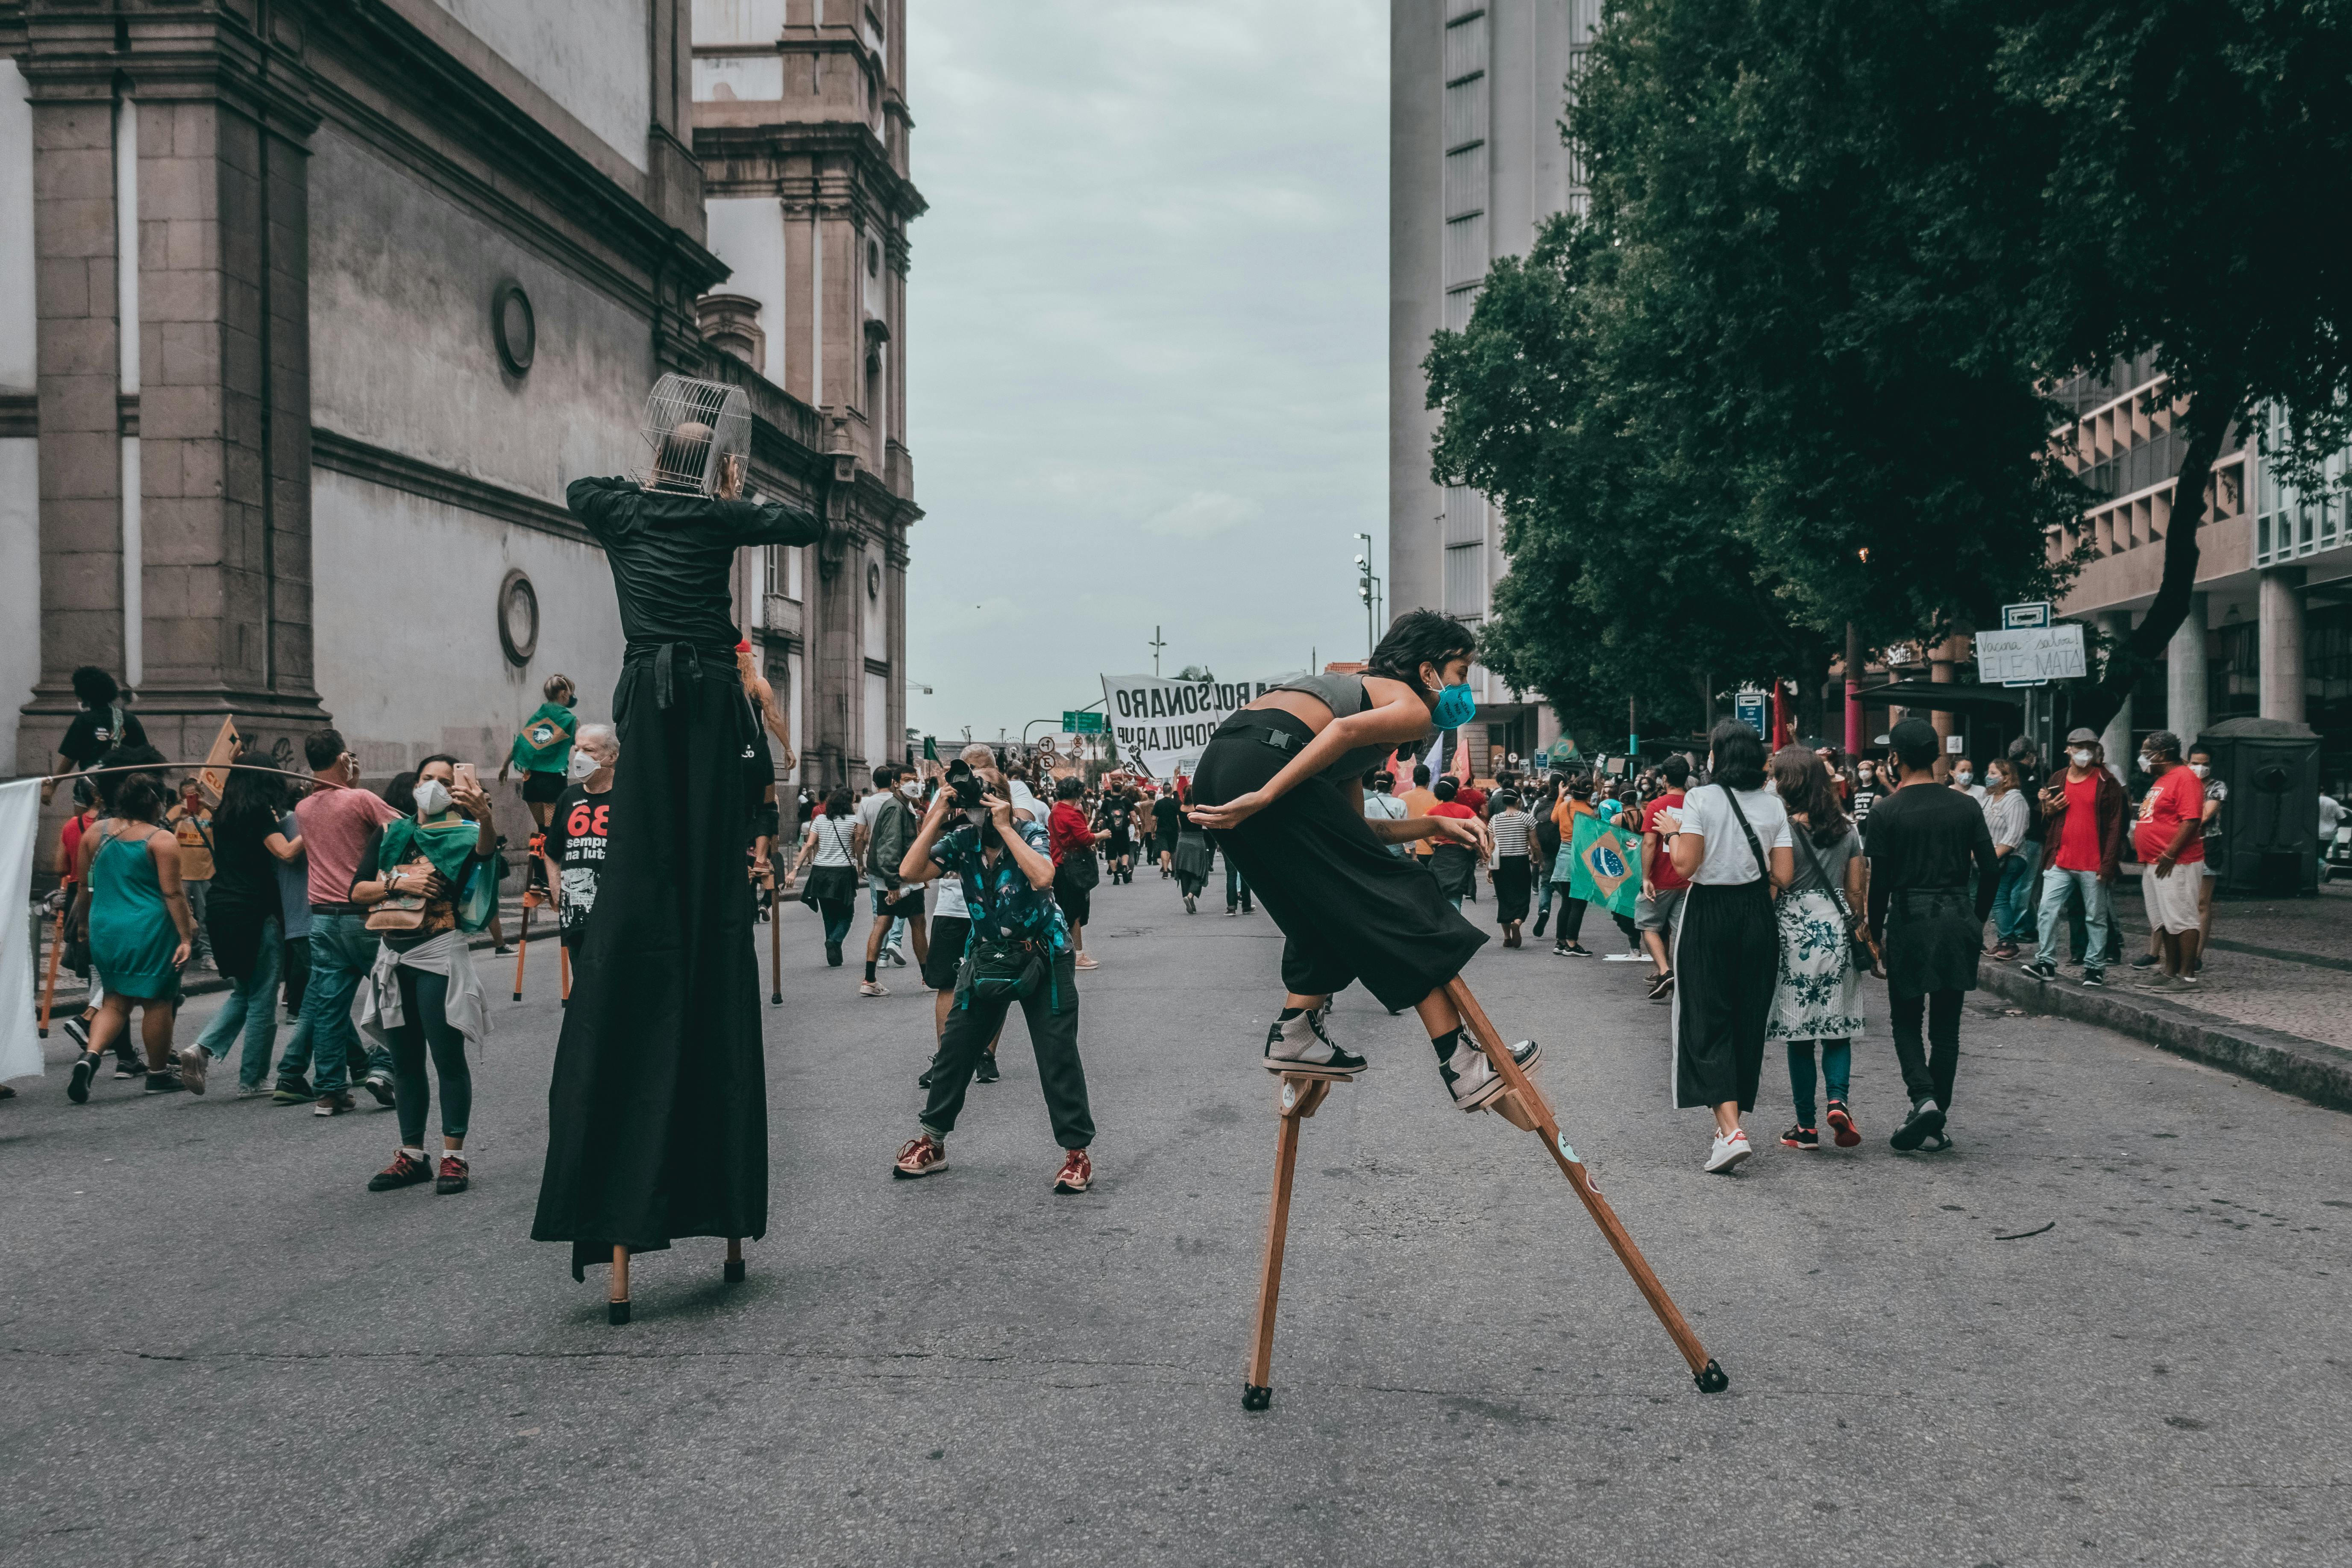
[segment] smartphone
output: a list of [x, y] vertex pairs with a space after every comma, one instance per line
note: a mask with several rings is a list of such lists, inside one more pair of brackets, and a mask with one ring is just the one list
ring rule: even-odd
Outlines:
[[471, 763], [458, 762], [453, 764], [453, 772], [457, 784], [469, 790], [478, 791], [480, 787], [476, 768]]

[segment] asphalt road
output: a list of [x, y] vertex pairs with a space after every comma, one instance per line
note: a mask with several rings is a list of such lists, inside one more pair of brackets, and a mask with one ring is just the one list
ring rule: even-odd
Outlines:
[[498, 1032], [477, 1072], [473, 1192], [364, 1191], [395, 1144], [388, 1111], [328, 1121], [226, 1094], [149, 1100], [108, 1079], [77, 1109], [54, 1071], [0, 1110], [0, 1559], [9, 1563], [2344, 1563], [2352, 1549], [2352, 1121], [2090, 1027], [1971, 1007], [1949, 1155], [1904, 1158], [1885, 1145], [1902, 1100], [1877, 994], [1853, 1095], [1868, 1142], [1853, 1154], [1780, 1150], [1789, 1090], [1774, 1061], [1751, 1126], [1763, 1151], [1733, 1179], [1702, 1175], [1703, 1118], [1669, 1110], [1663, 1012], [1642, 1002], [1636, 967], [1487, 948], [1468, 973], [1500, 1026], [1545, 1039], [1542, 1080], [1605, 1191], [1733, 1384], [1705, 1398], [1534, 1139], [1448, 1106], [1415, 1025], [1351, 994], [1338, 1021], [1374, 1064], [1306, 1127], [1270, 1413], [1245, 1415], [1239, 1401], [1274, 1145], [1273, 1083], [1256, 1065], [1279, 950], [1267, 917], [1186, 916], [1169, 882], [1100, 889], [1081, 1026], [1099, 1133], [1096, 1190], [1057, 1198], [1045, 1112], [1015, 1026], [1001, 1084], [975, 1089], [944, 1176], [894, 1184], [888, 1162], [912, 1129], [932, 1015], [909, 970], [887, 1000], [858, 1000], [854, 969], [825, 970], [812, 916], [788, 907], [783, 1006], [768, 1012], [774, 1215], [742, 1287], [721, 1286], [718, 1243], [692, 1242], [637, 1263], [633, 1325], [606, 1327], [601, 1271], [573, 1285], [562, 1248], [529, 1243], [557, 1016], [551, 949], [536, 949], [525, 1003], [493, 975]]

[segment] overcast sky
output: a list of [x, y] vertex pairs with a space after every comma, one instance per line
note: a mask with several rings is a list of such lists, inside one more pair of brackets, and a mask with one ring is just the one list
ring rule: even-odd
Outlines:
[[917, 0], [908, 16], [913, 174], [930, 208], [912, 227], [908, 392], [919, 504], [908, 591], [908, 723], [930, 734], [985, 738], [1100, 699], [1099, 675], [1150, 671], [1152, 626], [1164, 627], [1163, 673], [1199, 662], [1228, 680], [1363, 655], [1365, 620], [1352, 565], [1360, 529], [1384, 552], [1387, 6], [1379, 0]]

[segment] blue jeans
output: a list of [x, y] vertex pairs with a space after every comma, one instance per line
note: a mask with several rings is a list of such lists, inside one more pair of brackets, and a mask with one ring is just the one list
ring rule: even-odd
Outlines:
[[268, 1073], [276, 1031], [276, 992], [280, 973], [280, 921], [275, 916], [265, 918], [253, 970], [235, 985], [222, 1008], [198, 1039], [197, 1045], [215, 1060], [226, 1058], [228, 1045], [243, 1029], [244, 1042], [238, 1074], [241, 1088], [257, 1088]]
[[1535, 912], [1535, 922], [1538, 934], [1553, 901], [1555, 885], [1547, 875], [1538, 877]]
[[2103, 968], [2109, 954], [2110, 906], [2108, 888], [2099, 880], [2096, 871], [2064, 870], [2053, 865], [2042, 874], [2035, 963], [2055, 965], [2058, 927], [2066, 914], [2072, 892], [2081, 891], [2088, 937], [2086, 967]]
[[[1816, 1127], [1814, 1040], [1788, 1040], [1787, 1054], [1792, 1095], [1798, 1125], [1808, 1128]], [[1828, 1100], [1843, 1103], [1848, 1097], [1853, 1045], [1848, 1037], [1819, 1041], [1821, 1047], [1821, 1075]]]
[[1999, 878], [1992, 910], [1996, 939], [2001, 942], [2021, 942], [2028, 933], [2028, 898], [2032, 867], [2021, 845], [2000, 858]]
[[[380, 944], [377, 935], [365, 931], [363, 915], [313, 912], [310, 939], [310, 969], [299, 1028], [279, 1066], [279, 1078], [298, 1077], [315, 1055], [313, 1087], [321, 1095], [343, 1090], [350, 1083], [352, 1057], [362, 1050], [351, 1010], [361, 979], [373, 968]], [[388, 1047], [364, 1051], [366, 1070], [390, 1075], [394, 1064]]]

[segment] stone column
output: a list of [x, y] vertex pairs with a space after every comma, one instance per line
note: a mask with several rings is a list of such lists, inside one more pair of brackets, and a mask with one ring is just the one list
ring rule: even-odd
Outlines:
[[2205, 728], [2209, 715], [2207, 653], [2206, 648], [2208, 602], [2205, 593], [2191, 594], [2188, 613], [2168, 645], [2167, 709], [2168, 727], [2182, 738], [2184, 745], [2192, 745]]
[[2259, 574], [2259, 713], [2262, 718], [2303, 722], [2305, 718], [2304, 566], [2265, 568]]
[[119, 385], [120, 372], [112, 68], [79, 70], [69, 63], [26, 61], [33, 122], [42, 674], [19, 731], [18, 772], [45, 773], [77, 708], [68, 682], [72, 668], [88, 663], [122, 673], [124, 651]]
[[[2120, 779], [2126, 778], [2134, 755], [2133, 725], [2133, 703], [2127, 695], [2101, 734], [2101, 742], [2108, 766]], [[2114, 643], [2120, 644], [2131, 636], [2132, 616], [2128, 610], [2101, 612], [2097, 618], [2102, 630]]]

